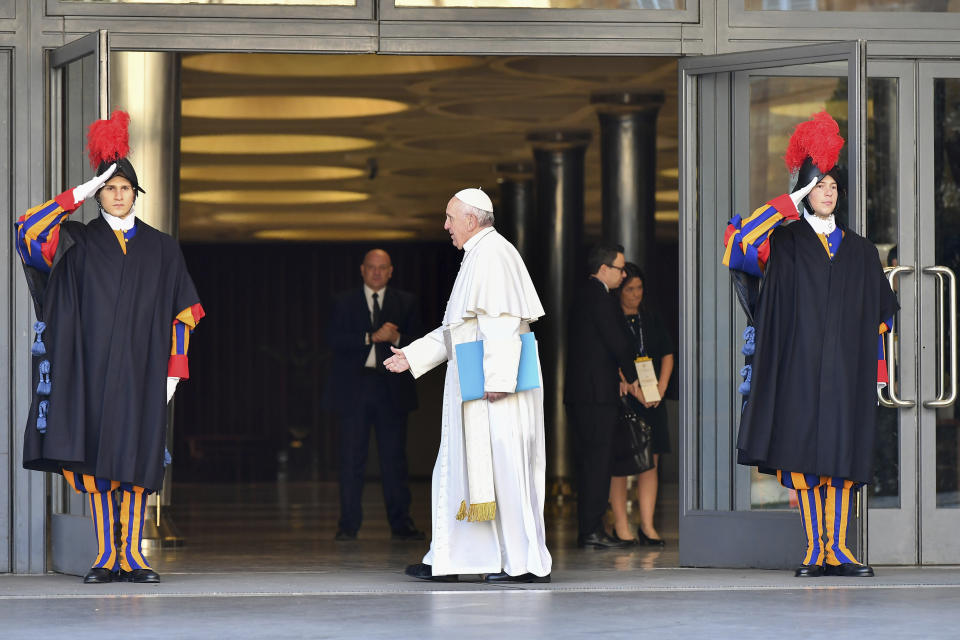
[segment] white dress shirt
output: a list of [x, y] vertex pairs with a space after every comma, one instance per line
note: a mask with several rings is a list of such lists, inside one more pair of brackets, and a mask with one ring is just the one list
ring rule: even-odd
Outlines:
[[[363, 288], [371, 321], [373, 320], [373, 294], [378, 293], [378, 300], [382, 313], [386, 288], [384, 287], [378, 291], [374, 291], [364, 283]], [[365, 342], [371, 346], [367, 359], [365, 363], [366, 368], [377, 368], [375, 344], [371, 342], [372, 333], [368, 333], [365, 338]], [[399, 348], [399, 338], [393, 344]], [[373, 327], [373, 333], [380, 328], [378, 327]]]

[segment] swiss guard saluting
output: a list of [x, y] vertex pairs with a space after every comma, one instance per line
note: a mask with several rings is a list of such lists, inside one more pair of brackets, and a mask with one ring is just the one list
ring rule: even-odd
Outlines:
[[[141, 541], [147, 495], [160, 489], [169, 455], [165, 449], [168, 404], [180, 379], [188, 377], [187, 354], [189, 335], [204, 314], [177, 241], [136, 218], [134, 207], [138, 193], [145, 193], [128, 158], [128, 114], [115, 110], [110, 119], [93, 122], [88, 133], [88, 150], [97, 177], [28, 211], [16, 223], [16, 244], [34, 302], [37, 319], [33, 347], [33, 399], [25, 431], [23, 463], [25, 468], [62, 474], [77, 492], [87, 494], [99, 552], [83, 582], [90, 583], [121, 581], [151, 583], [160, 582], [141, 552]], [[101, 215], [87, 224], [66, 219], [91, 195], [97, 200]], [[115, 523], [119, 520], [120, 540], [115, 537]]]
[[738, 462], [776, 475], [783, 486], [796, 490], [807, 541], [806, 552], [796, 577], [836, 576], [871, 577], [874, 569], [858, 562], [845, 544], [854, 490], [872, 480], [877, 384], [886, 384], [882, 334], [892, 326], [892, 317], [899, 305], [885, 277], [875, 246], [836, 220], [834, 214], [845, 188], [836, 164], [844, 142], [836, 122], [824, 111], [796, 127], [784, 160], [793, 177], [794, 191], [771, 200], [746, 219], [735, 215], [726, 231], [723, 263], [731, 269], [737, 293], [749, 319], [743, 351], [747, 358], [740, 390], [746, 397], [738, 437]]

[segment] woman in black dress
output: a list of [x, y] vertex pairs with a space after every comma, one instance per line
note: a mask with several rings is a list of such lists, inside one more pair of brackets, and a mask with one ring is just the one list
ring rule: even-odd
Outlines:
[[[634, 340], [637, 357], [646, 356], [651, 358], [658, 377], [658, 388], [661, 398], [664, 397], [674, 366], [674, 347], [659, 315], [643, 304], [644, 276], [637, 264], [627, 263], [624, 268], [625, 278], [618, 292], [620, 302], [630, 333]], [[638, 397], [629, 396], [629, 400], [635, 409], [652, 428], [652, 448], [655, 466], [637, 476], [637, 486], [640, 526], [637, 532], [637, 541], [641, 544], [656, 546], [664, 544], [653, 523], [658, 489], [658, 464], [660, 455], [670, 451], [666, 408], [662, 401], [646, 402], [641, 393]], [[624, 428], [615, 436], [610, 493], [610, 501], [614, 517], [614, 536], [626, 540], [633, 539], [626, 512], [627, 490], [627, 477], [638, 473], [630, 451], [627, 432]]]

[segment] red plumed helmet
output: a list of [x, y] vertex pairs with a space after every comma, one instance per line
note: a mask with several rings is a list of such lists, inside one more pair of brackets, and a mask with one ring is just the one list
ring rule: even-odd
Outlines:
[[95, 170], [101, 165], [105, 163], [109, 164], [127, 156], [130, 152], [128, 126], [130, 118], [129, 114], [119, 109], [113, 111], [109, 119], [95, 121], [89, 127], [87, 137], [87, 147], [91, 165]]
[[845, 141], [839, 134], [839, 124], [825, 111], [821, 111], [808, 120], [797, 125], [790, 139], [784, 159], [788, 170], [792, 173], [798, 171], [808, 157], [824, 174], [830, 171], [836, 164]]

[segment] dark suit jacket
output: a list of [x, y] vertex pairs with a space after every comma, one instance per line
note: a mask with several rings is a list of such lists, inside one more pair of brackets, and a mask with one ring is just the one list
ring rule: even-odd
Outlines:
[[[380, 328], [371, 326], [371, 317], [362, 286], [339, 294], [335, 299], [327, 330], [328, 342], [333, 353], [333, 360], [328, 379], [327, 397], [332, 408], [342, 412], [355, 406], [359, 400], [359, 381], [364, 372], [364, 367], [371, 345], [365, 343], [366, 334]], [[397, 325], [401, 336], [400, 347], [406, 346], [422, 335], [419, 305], [414, 294], [388, 286], [381, 302], [381, 323], [392, 322]], [[394, 408], [399, 411], [410, 411], [418, 407], [414, 378], [409, 374], [385, 374], [380, 377], [388, 387]], [[391, 355], [389, 344], [383, 343], [376, 354], [379, 363]]]
[[634, 361], [634, 346], [622, 312], [615, 296], [607, 291], [602, 282], [591, 276], [578, 290], [570, 313], [564, 399], [565, 404], [590, 403], [617, 403], [619, 398], [619, 368], [630, 383], [637, 379]]

